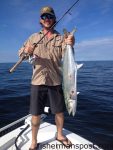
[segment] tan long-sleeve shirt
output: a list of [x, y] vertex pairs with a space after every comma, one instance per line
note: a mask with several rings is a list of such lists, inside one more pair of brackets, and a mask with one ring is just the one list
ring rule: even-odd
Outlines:
[[[63, 41], [63, 36], [62, 36], [56, 31], [55, 30], [53, 36], [49, 39], [48, 40], [46, 36], [42, 41], [40, 41], [37, 45], [34, 50], [33, 55], [36, 55], [37, 59], [35, 61], [33, 68], [33, 72], [31, 84], [36, 85], [47, 85], [51, 86], [60, 85], [62, 81], [62, 75], [61, 60], [64, 53], [65, 48], [65, 44]], [[43, 31], [40, 31], [42, 32], [32, 34], [28, 39], [26, 43], [24, 44], [33, 44], [38, 42], [44, 34], [43, 35]]]

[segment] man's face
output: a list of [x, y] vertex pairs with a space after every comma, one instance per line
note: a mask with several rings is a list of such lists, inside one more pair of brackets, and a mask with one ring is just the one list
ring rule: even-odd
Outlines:
[[54, 24], [55, 20], [55, 16], [48, 14], [43, 14], [41, 17], [40, 22], [43, 26], [43, 27], [48, 29]]

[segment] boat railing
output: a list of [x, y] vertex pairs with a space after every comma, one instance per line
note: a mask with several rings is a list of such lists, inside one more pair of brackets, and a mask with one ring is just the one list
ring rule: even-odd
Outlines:
[[[21, 123], [22, 125], [22, 121], [28, 120], [27, 119], [27, 118], [31, 116], [31, 114], [30, 114], [28, 115], [27, 115], [9, 124], [4, 127], [3, 126], [0, 130], [0, 137], [13, 130], [20, 126]], [[41, 115], [41, 122], [43, 122], [43, 121], [47, 116], [47, 115], [51, 113], [50, 107], [45, 106], [44, 110], [44, 114]], [[31, 124], [31, 120], [30, 122], [29, 119], [26, 123], [30, 125]]]
[[18, 127], [16, 125], [20, 123], [26, 119], [27, 118], [31, 116], [31, 114], [30, 114], [28, 115], [27, 115], [9, 124], [4, 127], [3, 126], [0, 130], [0, 137], [9, 132], [12, 130], [12, 127]]

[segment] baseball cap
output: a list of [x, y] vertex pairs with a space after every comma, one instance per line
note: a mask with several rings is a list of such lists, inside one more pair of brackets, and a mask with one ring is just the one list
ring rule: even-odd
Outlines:
[[54, 16], [55, 16], [55, 13], [52, 7], [48, 6], [46, 6], [42, 8], [40, 12], [41, 17], [43, 14], [50, 14]]

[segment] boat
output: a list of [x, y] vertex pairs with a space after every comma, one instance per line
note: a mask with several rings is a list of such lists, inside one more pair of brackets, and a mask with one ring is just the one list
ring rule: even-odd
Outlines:
[[[26, 116], [25, 116], [14, 122], [0, 129], [0, 150], [28, 150], [30, 146], [31, 142], [31, 114], [30, 114]], [[41, 123], [38, 134], [38, 138], [39, 146], [38, 150], [61, 150], [65, 149], [66, 150], [67, 148], [63, 146], [60, 142], [56, 140], [56, 126], [50, 123], [44, 121], [47, 116], [46, 114], [42, 114], [41, 117]], [[71, 140], [72, 144], [73, 145], [69, 148], [68, 149], [74, 150], [78, 149], [79, 150], [102, 150], [101, 148], [84, 138], [75, 133], [72, 132], [64, 128], [63, 129], [63, 133]]]

